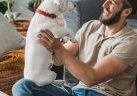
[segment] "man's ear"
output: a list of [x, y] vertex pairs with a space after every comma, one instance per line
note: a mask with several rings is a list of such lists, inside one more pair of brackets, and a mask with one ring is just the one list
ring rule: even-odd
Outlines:
[[122, 15], [123, 16], [124, 16], [128, 17], [132, 12], [132, 8], [127, 8], [123, 10]]

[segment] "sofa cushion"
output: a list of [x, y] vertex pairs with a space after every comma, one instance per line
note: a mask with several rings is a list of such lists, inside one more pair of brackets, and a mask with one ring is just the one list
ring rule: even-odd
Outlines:
[[25, 38], [17, 32], [15, 28], [11, 25], [3, 15], [4, 14], [0, 13], [0, 55], [1, 55], [8, 51], [12, 50], [19, 49], [25, 46]]
[[71, 11], [66, 11], [68, 12], [63, 13], [64, 21], [67, 27], [68, 28], [72, 31], [70, 32], [76, 33], [77, 31], [80, 27], [80, 17], [79, 8], [77, 4], [78, 3], [73, 2], [75, 6], [75, 9]]
[[126, 20], [128, 25], [132, 27], [135, 32], [137, 33], [137, 19], [128, 19]]
[[0, 92], [0, 96], [10, 96], [5, 93], [1, 91]]

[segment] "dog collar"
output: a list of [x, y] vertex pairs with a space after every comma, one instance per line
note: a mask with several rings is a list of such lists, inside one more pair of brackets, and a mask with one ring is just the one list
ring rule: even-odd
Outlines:
[[51, 18], [54, 19], [57, 17], [55, 14], [52, 14], [42, 10], [38, 9], [35, 11], [40, 14]]

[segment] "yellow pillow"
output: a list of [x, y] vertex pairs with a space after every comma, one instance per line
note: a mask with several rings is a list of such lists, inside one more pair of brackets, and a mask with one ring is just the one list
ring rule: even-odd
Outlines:
[[11, 95], [11, 90], [12, 86], [15, 82], [23, 77], [24, 61], [24, 50], [15, 50], [8, 52], [5, 54], [1, 56], [0, 57], [0, 90], [10, 95]]

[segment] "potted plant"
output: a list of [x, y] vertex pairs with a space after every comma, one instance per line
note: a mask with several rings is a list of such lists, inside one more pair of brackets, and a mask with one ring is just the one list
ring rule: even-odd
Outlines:
[[17, 12], [13, 12], [12, 9], [13, 3], [14, 5], [15, 0], [1, 0], [0, 3], [4, 6], [5, 6], [7, 10], [6, 11], [4, 14], [4, 15], [9, 21], [10, 22], [14, 21], [15, 19], [21, 15], [21, 13]]
[[32, 0], [28, 2], [28, 6], [26, 6], [28, 9], [34, 13], [35, 12], [37, 8], [40, 4], [42, 1], [43, 0]]
[[30, 21], [31, 20], [28, 20], [16, 19], [22, 14], [18, 12], [14, 12], [12, 9], [13, 5], [14, 7], [15, 0], [1, 0], [0, 3], [4, 6], [5, 6], [7, 10], [6, 11], [4, 14], [5, 18], [7, 18], [8, 21], [14, 26], [15, 26], [16, 30], [20, 32], [26, 32], [28, 28]]

